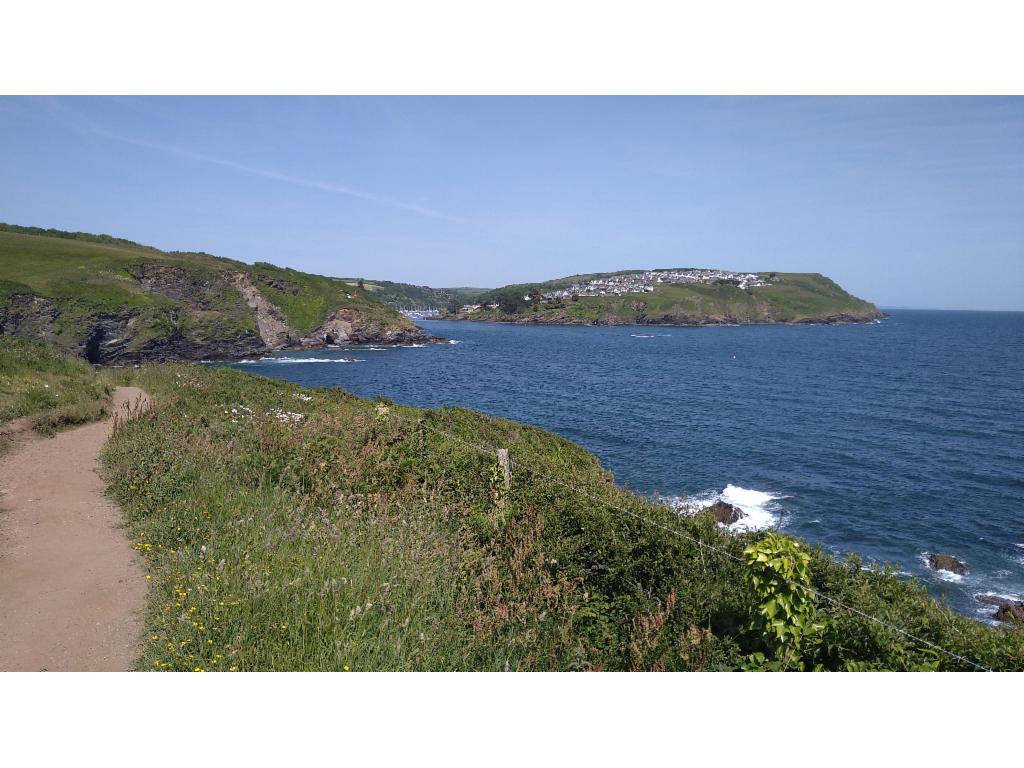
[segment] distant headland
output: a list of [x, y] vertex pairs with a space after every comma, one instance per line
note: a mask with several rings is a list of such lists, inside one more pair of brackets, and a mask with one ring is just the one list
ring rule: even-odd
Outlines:
[[441, 315], [449, 319], [542, 324], [703, 326], [773, 323], [866, 323], [886, 317], [874, 304], [851, 295], [833, 281], [820, 274], [770, 272], [744, 273], [690, 267], [577, 275], [539, 283], [511, 285], [483, 293], [471, 303], [450, 307]]

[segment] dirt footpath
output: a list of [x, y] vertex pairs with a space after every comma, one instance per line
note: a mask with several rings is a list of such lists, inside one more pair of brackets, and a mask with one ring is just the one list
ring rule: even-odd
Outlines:
[[[103, 484], [98, 474], [98, 453], [112, 430], [112, 419], [63, 432], [52, 438], [29, 439], [0, 459], [0, 671], [130, 671], [138, 655], [143, 632], [142, 615], [146, 586], [141, 564], [125, 531], [119, 528], [120, 510], [103, 495]], [[123, 386], [114, 393], [114, 406], [123, 415], [122, 404], [146, 396], [140, 389]]]

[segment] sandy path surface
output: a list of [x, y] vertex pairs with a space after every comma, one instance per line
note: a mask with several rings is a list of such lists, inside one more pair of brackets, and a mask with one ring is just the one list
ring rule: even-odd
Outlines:
[[[63, 432], [54, 437], [27, 440], [0, 459], [0, 671], [111, 671], [131, 669], [138, 655], [143, 630], [142, 611], [146, 589], [142, 566], [125, 531], [120, 528], [121, 511], [103, 495], [103, 484], [98, 474], [98, 453], [112, 430], [112, 419]], [[121, 387], [114, 393], [114, 405], [123, 415], [122, 404], [146, 397], [138, 388]]]

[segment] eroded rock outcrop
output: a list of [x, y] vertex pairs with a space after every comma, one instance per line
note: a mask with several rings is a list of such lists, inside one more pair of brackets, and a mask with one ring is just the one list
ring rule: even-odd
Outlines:
[[722, 501], [718, 501], [703, 510], [703, 513], [712, 515], [718, 524], [731, 525], [746, 517], [746, 515], [740, 508]]
[[6, 304], [0, 304], [0, 332], [31, 338], [36, 338], [52, 342], [55, 341], [54, 325], [59, 313], [53, 302], [45, 298], [26, 293], [10, 295]]
[[277, 349], [289, 345], [297, 339], [287, 324], [280, 310], [265, 298], [246, 273], [242, 272], [229, 273], [230, 281], [256, 315], [256, 322], [259, 333], [268, 349]]
[[930, 554], [928, 558], [928, 564], [934, 570], [940, 570], [949, 572], [960, 575], [965, 575], [969, 573], [969, 569], [966, 563], [954, 556], [946, 554]]
[[329, 318], [309, 334], [298, 341], [303, 347], [312, 347], [326, 345], [365, 344], [372, 343], [403, 344], [428, 342], [432, 339], [417, 326], [411, 325], [400, 327], [379, 324], [364, 313], [351, 307], [342, 307], [334, 311]]

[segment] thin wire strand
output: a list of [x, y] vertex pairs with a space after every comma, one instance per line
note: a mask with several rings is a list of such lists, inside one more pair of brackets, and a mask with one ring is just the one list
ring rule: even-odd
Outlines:
[[[563, 487], [587, 499], [625, 514], [637, 520], [695, 544], [702, 549], [707, 549], [741, 564], [745, 564], [744, 560], [728, 551], [702, 541], [697, 538], [628, 509], [609, 500], [598, 497], [585, 490], [548, 475], [530, 466], [521, 463], [510, 457], [509, 463], [511, 467], [525, 471], [533, 475]], [[853, 614], [872, 621], [913, 641], [983, 671], [992, 672], [990, 668], [927, 640], [891, 623], [867, 613], [805, 585], [798, 585], [816, 597]], [[404, 421], [418, 425], [462, 444], [485, 455], [495, 453], [496, 449], [480, 446], [451, 433], [433, 426], [421, 420], [415, 421], [400, 414], [394, 414]]]

